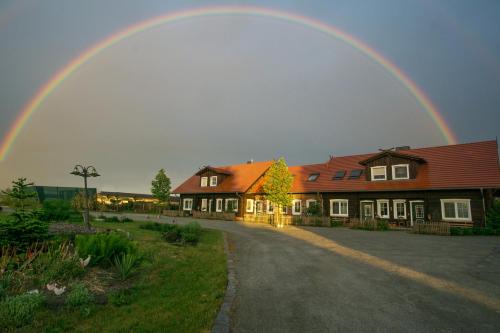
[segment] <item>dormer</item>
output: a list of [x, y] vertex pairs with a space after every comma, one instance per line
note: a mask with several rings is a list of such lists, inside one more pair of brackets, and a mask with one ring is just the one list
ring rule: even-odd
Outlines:
[[415, 179], [418, 173], [419, 165], [426, 162], [423, 158], [413, 155], [402, 153], [400, 151], [386, 150], [382, 150], [380, 153], [376, 154], [369, 158], [359, 162], [359, 164], [365, 166], [366, 181], [406, 180]]
[[216, 187], [227, 177], [232, 173], [220, 168], [216, 168], [208, 166], [205, 166], [196, 173], [196, 176], [199, 176], [200, 184], [199, 182], [200, 187]]

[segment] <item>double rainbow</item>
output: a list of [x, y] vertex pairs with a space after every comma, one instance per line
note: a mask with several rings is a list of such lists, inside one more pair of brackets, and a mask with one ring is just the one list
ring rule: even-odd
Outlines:
[[367, 56], [380, 65], [408, 89], [422, 107], [430, 116], [448, 144], [456, 144], [457, 140], [453, 132], [435, 106], [417, 85], [400, 69], [379, 53], [360, 40], [330, 25], [314, 19], [292, 13], [260, 7], [238, 6], [218, 6], [214, 7], [204, 7], [171, 13], [146, 20], [130, 26], [113, 34], [94, 45], [70, 61], [67, 65], [63, 67], [44, 84], [24, 107], [5, 136], [0, 147], [0, 161], [3, 161], [12, 147], [15, 141], [32, 114], [36, 111], [52, 92], [80, 67], [102, 51], [131, 36], [157, 26], [183, 20], [206, 16], [233, 15], [253, 15], [274, 18], [300, 24], [324, 33], [348, 44]]

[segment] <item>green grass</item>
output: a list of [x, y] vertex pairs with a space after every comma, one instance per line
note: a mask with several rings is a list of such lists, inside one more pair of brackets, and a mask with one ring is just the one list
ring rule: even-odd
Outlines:
[[210, 330], [223, 298], [227, 279], [222, 233], [214, 230], [203, 230], [200, 242], [195, 246], [178, 246], [170, 244], [161, 239], [160, 233], [137, 228], [142, 222], [129, 223], [112, 226], [108, 223], [93, 222], [93, 226], [105, 228], [116, 228], [129, 231], [138, 243], [140, 250], [151, 254], [152, 259], [145, 262], [129, 282], [133, 290], [132, 300], [122, 305], [114, 302], [103, 305], [97, 305], [84, 315], [77, 309], [67, 307], [55, 312], [47, 309], [37, 312], [32, 325], [23, 328], [16, 332], [191, 332], [206, 332]]

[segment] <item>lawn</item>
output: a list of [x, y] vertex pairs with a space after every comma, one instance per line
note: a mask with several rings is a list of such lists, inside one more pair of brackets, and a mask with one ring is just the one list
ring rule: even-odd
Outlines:
[[[159, 232], [139, 228], [140, 222], [117, 223], [101, 222], [94, 222], [93, 226], [106, 229], [120, 229], [130, 232], [133, 238], [138, 241], [139, 248], [151, 258], [143, 263], [137, 273], [125, 282], [127, 292], [123, 298], [124, 305], [114, 305], [109, 302], [104, 305], [94, 305], [88, 312], [62, 306], [56, 310], [44, 308], [36, 313], [33, 323], [18, 330], [16, 332], [196, 332], [206, 332], [210, 330], [224, 296], [227, 279], [225, 258], [222, 233], [214, 230], [203, 230], [200, 242], [196, 245], [181, 246], [168, 243], [161, 238]], [[104, 277], [88, 272], [85, 277], [85, 283], [98, 289], [100, 285], [106, 285], [108, 279], [115, 279], [111, 276]]]

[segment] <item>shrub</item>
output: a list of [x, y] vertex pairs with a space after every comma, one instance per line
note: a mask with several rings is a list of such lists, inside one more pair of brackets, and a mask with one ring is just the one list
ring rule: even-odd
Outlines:
[[74, 212], [69, 201], [56, 199], [49, 200], [45, 200], [43, 203], [42, 212], [42, 217], [41, 215], [42, 220], [47, 221], [64, 221], [68, 220], [73, 212]]
[[122, 289], [115, 292], [109, 294], [109, 302], [113, 305], [119, 307], [119, 306], [128, 305], [132, 303], [135, 298], [136, 294], [135, 290], [131, 288], [127, 289]]
[[378, 220], [377, 221], [377, 230], [384, 231], [389, 230], [389, 224], [387, 220], [380, 219]]
[[109, 217], [105, 217], [104, 221], [107, 222], [117, 223], [121, 222], [119, 218], [116, 216], [113, 216]]
[[495, 201], [492, 206], [488, 211], [486, 214], [486, 227], [494, 230], [496, 234], [500, 234], [500, 201]]
[[48, 223], [40, 220], [33, 214], [14, 214], [4, 219], [0, 220], [0, 247], [8, 246], [12, 246], [22, 250], [26, 249], [30, 244], [48, 239]]
[[12, 279], [13, 277], [11, 272], [4, 272], [4, 273], [0, 275], [0, 301], [5, 297], [6, 297], [11, 284]]
[[186, 225], [185, 225], [180, 228], [181, 241], [184, 243], [196, 244], [199, 240], [201, 237], [202, 230], [200, 225], [196, 222], [192, 222]]
[[8, 297], [0, 303], [0, 328], [19, 327], [29, 324], [32, 320], [36, 310], [40, 308], [43, 302], [43, 296], [40, 294], [24, 294], [15, 296]]
[[94, 302], [94, 296], [87, 288], [83, 283], [77, 283], [72, 286], [66, 297], [65, 303], [71, 307], [88, 306]]
[[162, 238], [166, 241], [172, 243], [174, 243], [180, 241], [181, 237], [179, 228], [175, 228], [170, 231], [164, 232], [162, 232]]
[[83, 258], [85, 258], [90, 255], [92, 265], [99, 265], [108, 266], [112, 264], [115, 257], [118, 257], [128, 253], [137, 253], [137, 248], [134, 242], [130, 241], [126, 236], [118, 233], [99, 233], [101, 234], [87, 235], [77, 235], [75, 239], [75, 243], [78, 255]]
[[114, 266], [120, 276], [121, 280], [126, 280], [130, 275], [134, 273], [139, 264], [140, 264], [141, 258], [138, 254], [134, 253], [126, 253], [119, 256], [114, 257]]
[[309, 216], [320, 216], [322, 215], [320, 203], [316, 202], [311, 202], [310, 201], [309, 206], [306, 211], [306, 214]]
[[126, 222], [133, 222], [133, 220], [127, 217], [122, 217], [121, 220], [121, 222], [125, 223]]
[[139, 226], [139, 228], [143, 229], [156, 231], [163, 232], [167, 232], [176, 230], [180, 227], [178, 225], [174, 224], [151, 223], [146, 223]]

